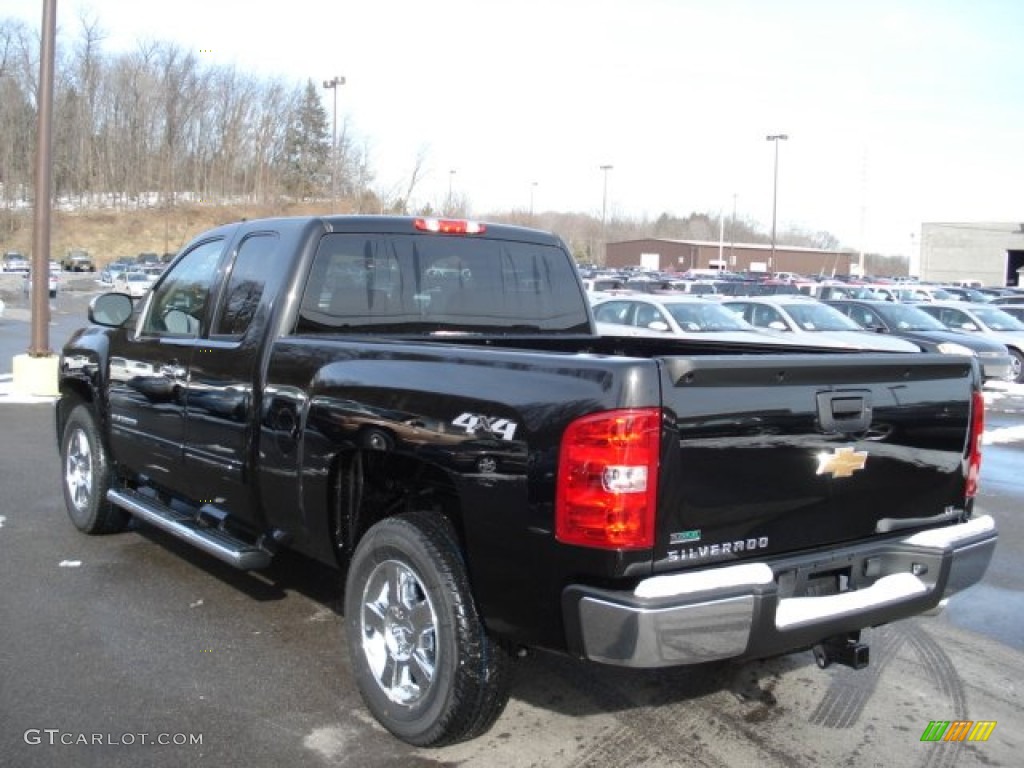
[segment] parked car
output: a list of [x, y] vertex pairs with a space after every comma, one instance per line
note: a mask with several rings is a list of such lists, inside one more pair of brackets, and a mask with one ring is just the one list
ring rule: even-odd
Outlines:
[[991, 296], [988, 302], [994, 305], [1002, 307], [1004, 305], [1024, 304], [1024, 293], [1013, 292], [997, 296]]
[[1016, 304], [1003, 304], [997, 305], [999, 309], [1021, 321], [1024, 322], [1024, 296]]
[[988, 303], [993, 298], [989, 295], [980, 291], [975, 288], [966, 286], [943, 286], [942, 290], [947, 293], [952, 294], [953, 298], [974, 303]]
[[770, 344], [787, 343], [777, 335], [758, 330], [716, 301], [683, 295], [631, 295], [605, 298], [593, 304], [598, 333], [602, 335], [635, 336], [676, 336], [709, 339], [719, 341]]
[[138, 271], [124, 271], [115, 275], [113, 279], [113, 290], [134, 297], [141, 297], [148, 291], [152, 284], [149, 278], [144, 272]]
[[112, 262], [103, 269], [100, 273], [100, 282], [112, 285], [115, 277], [119, 274], [124, 272], [131, 271], [132, 266], [122, 262]]
[[912, 303], [923, 302], [944, 301], [957, 300], [956, 296], [939, 286], [918, 284], [910, 286], [902, 287], [897, 291], [898, 300], [902, 302]]
[[929, 313], [950, 329], [984, 335], [985, 337], [1006, 345], [1013, 359], [1009, 379], [1017, 383], [1024, 383], [1024, 321], [1019, 320], [999, 307], [988, 304], [974, 304], [952, 301], [954, 302], [937, 302], [921, 305], [921, 309]]
[[799, 337], [822, 346], [834, 346], [851, 349], [887, 351], [922, 351], [919, 346], [908, 341], [881, 334], [866, 332], [852, 320], [834, 308], [814, 299], [801, 296], [752, 297], [725, 301], [724, 305], [736, 313], [753, 326]]
[[4, 256], [2, 262], [2, 272], [27, 274], [31, 268], [28, 259], [18, 251], [9, 251]]
[[1011, 373], [1013, 358], [1004, 344], [959, 331], [950, 330], [931, 315], [914, 305], [878, 301], [845, 299], [827, 302], [868, 331], [887, 334], [913, 342], [925, 351], [946, 354], [959, 354], [977, 357], [985, 380], [1006, 380]]
[[64, 271], [71, 272], [94, 272], [96, 268], [92, 259], [87, 251], [79, 249], [72, 249], [62, 261], [61, 265]]
[[[49, 268], [48, 273], [48, 293], [50, 298], [56, 298], [59, 285], [59, 279], [55, 270]], [[32, 289], [33, 277], [31, 272], [25, 272], [24, 292], [29, 295]]]

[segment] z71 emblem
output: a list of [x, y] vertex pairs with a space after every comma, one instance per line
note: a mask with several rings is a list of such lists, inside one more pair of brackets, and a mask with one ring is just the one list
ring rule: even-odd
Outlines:
[[869, 454], [865, 451], [857, 451], [852, 447], [847, 447], [838, 448], [834, 453], [820, 452], [817, 457], [818, 463], [816, 475], [830, 474], [834, 478], [852, 477], [853, 473], [864, 468]]

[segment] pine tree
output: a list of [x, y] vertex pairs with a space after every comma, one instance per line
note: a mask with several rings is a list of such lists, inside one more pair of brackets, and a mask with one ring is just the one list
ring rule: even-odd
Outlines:
[[286, 144], [286, 170], [284, 183], [286, 191], [296, 199], [303, 200], [329, 193], [331, 141], [326, 111], [323, 106], [318, 92], [312, 80], [308, 80], [304, 93], [294, 114], [289, 116]]

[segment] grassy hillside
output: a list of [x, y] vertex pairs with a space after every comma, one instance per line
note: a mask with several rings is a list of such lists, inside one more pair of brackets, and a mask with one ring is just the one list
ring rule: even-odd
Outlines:
[[[72, 248], [86, 249], [99, 267], [125, 256], [135, 256], [142, 252], [174, 252], [196, 235], [212, 227], [244, 218], [328, 213], [330, 204], [287, 206], [182, 206], [169, 209], [154, 209], [117, 211], [95, 211], [76, 213], [56, 212], [53, 217], [51, 236], [51, 257], [58, 260]], [[16, 214], [5, 212], [0, 219], [0, 252], [15, 250], [28, 255], [31, 250], [33, 234], [33, 213], [29, 211]]]

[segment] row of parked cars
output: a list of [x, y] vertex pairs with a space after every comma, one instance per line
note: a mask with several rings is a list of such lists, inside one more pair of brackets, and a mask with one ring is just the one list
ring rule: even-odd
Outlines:
[[685, 294], [590, 293], [599, 332], [606, 335], [691, 337], [766, 344], [779, 343], [863, 350], [933, 352], [977, 357], [985, 379], [1024, 383], [1024, 295], [1019, 304], [1008, 303], [1000, 305], [952, 300], [906, 303], [870, 298], [839, 298], [823, 300], [799, 294], [708, 298]]
[[124, 293], [133, 297], [141, 297], [146, 293], [162, 272], [166, 265], [160, 261], [150, 262], [127, 259], [113, 262], [102, 269], [99, 276], [100, 283], [109, 287], [114, 291]]

